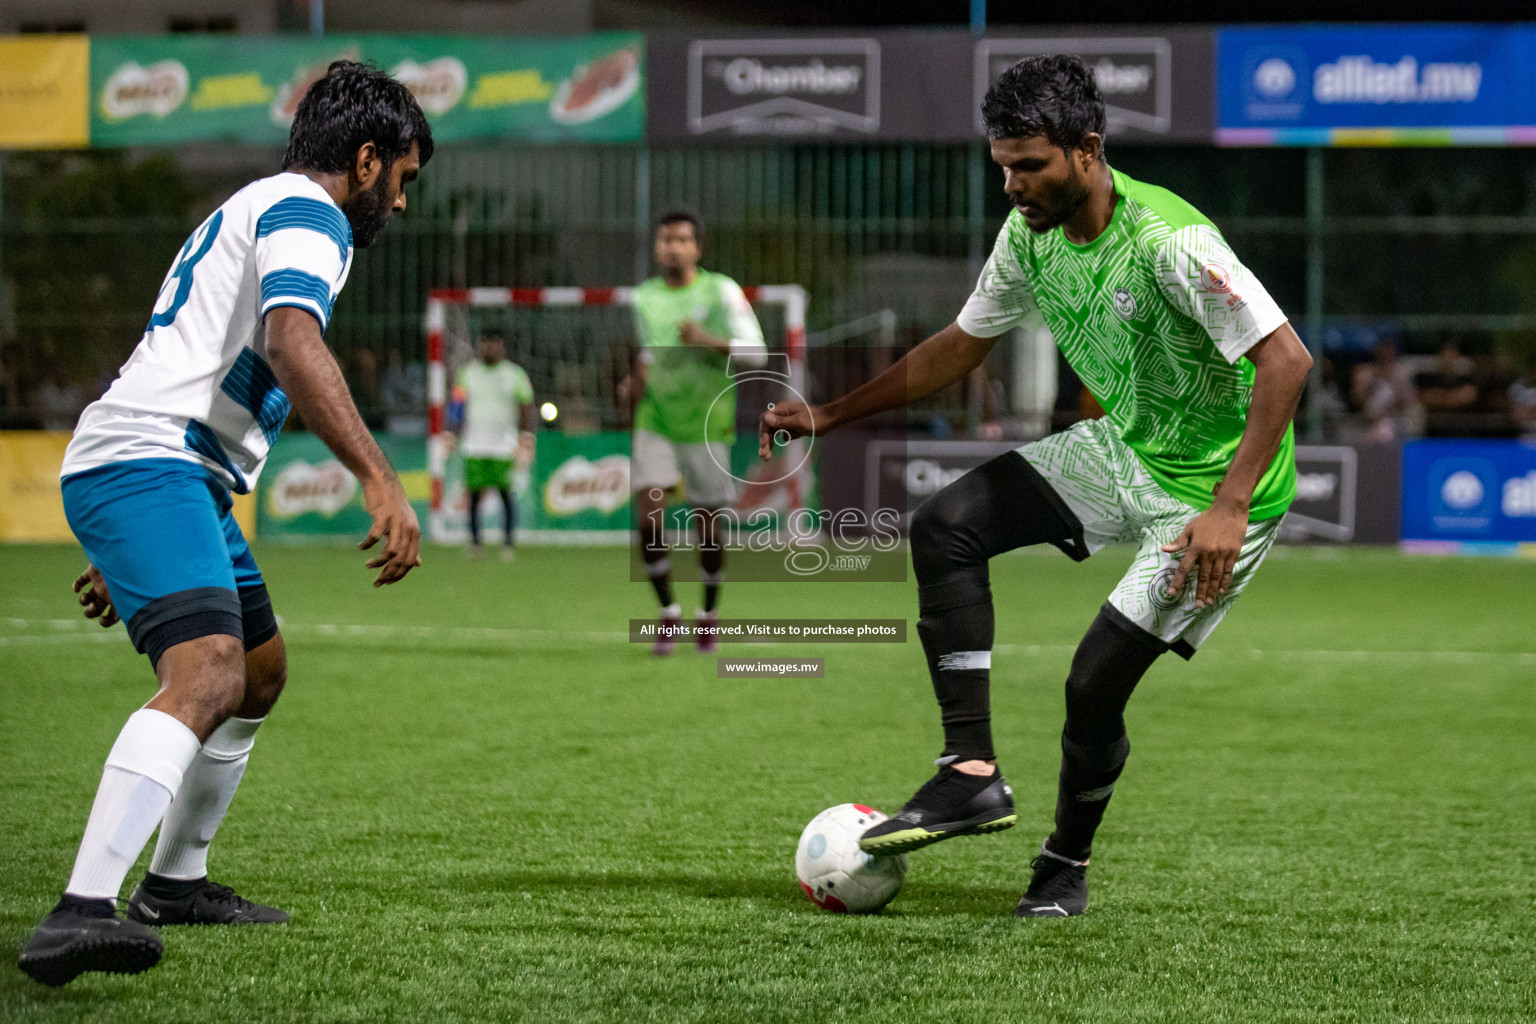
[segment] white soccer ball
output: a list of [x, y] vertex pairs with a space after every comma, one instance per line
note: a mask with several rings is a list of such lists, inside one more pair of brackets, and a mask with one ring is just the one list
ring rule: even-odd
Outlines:
[[801, 835], [796, 854], [796, 872], [802, 888], [810, 900], [823, 909], [841, 913], [877, 913], [898, 894], [906, 873], [907, 861], [906, 855], [874, 856], [859, 850], [859, 837], [868, 828], [887, 819], [885, 814], [867, 805], [846, 803], [825, 810], [812, 819]]

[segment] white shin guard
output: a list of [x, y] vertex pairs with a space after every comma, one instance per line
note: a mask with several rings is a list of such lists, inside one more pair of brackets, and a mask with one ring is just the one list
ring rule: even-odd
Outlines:
[[246, 768], [256, 731], [264, 719], [230, 718], [212, 733], [186, 772], [182, 785], [164, 818], [154, 856], [149, 869], [154, 874], [178, 880], [199, 879], [207, 874], [207, 850], [228, 809]]
[[159, 711], [143, 708], [128, 718], [109, 755], [66, 891], [74, 896], [116, 899], [126, 875], [182, 785], [184, 774], [200, 749], [196, 735], [178, 719]]

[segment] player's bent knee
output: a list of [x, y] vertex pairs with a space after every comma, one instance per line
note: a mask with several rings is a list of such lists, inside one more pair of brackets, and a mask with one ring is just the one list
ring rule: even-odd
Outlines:
[[285, 646], [279, 633], [263, 644], [246, 652], [245, 694], [244, 700], [236, 714], [239, 718], [258, 719], [266, 717], [284, 690], [288, 678]]
[[1078, 743], [1064, 732], [1061, 738], [1064, 762], [1083, 772], [1100, 772], [1117, 771], [1122, 768], [1128, 758], [1130, 747], [1128, 736], [1122, 733], [1118, 739], [1109, 743]]
[[148, 705], [179, 718], [203, 738], [240, 708], [245, 696], [245, 664], [242, 638], [228, 633], [213, 633], [185, 640], [166, 649], [157, 661], [157, 670], [162, 686], [161, 693]]
[[971, 539], [975, 525], [968, 520], [977, 509], [970, 494], [966, 478], [962, 478], [939, 492], [923, 504], [913, 516], [909, 529], [909, 537], [915, 568], [920, 582], [945, 576], [957, 568], [984, 565], [987, 556], [976, 551]]

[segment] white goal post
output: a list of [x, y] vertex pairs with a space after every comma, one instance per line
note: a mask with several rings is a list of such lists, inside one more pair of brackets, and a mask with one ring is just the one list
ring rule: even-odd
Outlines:
[[[479, 287], [460, 289], [435, 289], [429, 292], [425, 318], [427, 346], [428, 464], [431, 490], [428, 538], [436, 542], [448, 542], [456, 538], [445, 503], [445, 483], [449, 451], [447, 424], [450, 363], [458, 361], [449, 350], [453, 345], [464, 346], [469, 340], [450, 338], [449, 319], [472, 310], [545, 310], [554, 308], [605, 307], [632, 307], [636, 290], [631, 287], [595, 288], [556, 287], [542, 288]], [[778, 306], [783, 322], [782, 352], [789, 357], [789, 386], [802, 395], [805, 389], [805, 367], [807, 291], [798, 284], [743, 287], [747, 299], [754, 305]]]

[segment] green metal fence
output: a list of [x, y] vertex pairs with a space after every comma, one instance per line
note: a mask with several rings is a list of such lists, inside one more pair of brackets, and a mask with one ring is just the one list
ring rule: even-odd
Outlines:
[[[810, 289], [813, 333], [886, 309], [895, 313], [897, 343], [909, 344], [952, 319], [1007, 209], [983, 147], [885, 144], [718, 148], [443, 146], [410, 195], [408, 212], [357, 260], [328, 337], [345, 362], [361, 349], [419, 359], [424, 294], [436, 286], [611, 285], [632, 282], [648, 272], [649, 224], [663, 209], [685, 205], [707, 223], [706, 263], [747, 283], [798, 282]], [[1475, 350], [1501, 344], [1518, 353], [1536, 333], [1536, 150], [1230, 150], [1126, 147], [1111, 150], [1111, 161], [1133, 176], [1170, 187], [1207, 212], [1314, 342], [1330, 326], [1393, 319], [1410, 349], [1428, 351], [1453, 333]], [[0, 354], [0, 417], [12, 425], [27, 418], [22, 394], [45, 376], [76, 378], [89, 390], [105, 379], [135, 344], [165, 268], [187, 232], [230, 192], [277, 167], [276, 151], [236, 147], [188, 147], [176, 150], [6, 155], [0, 208], [0, 326], [11, 339]]]

